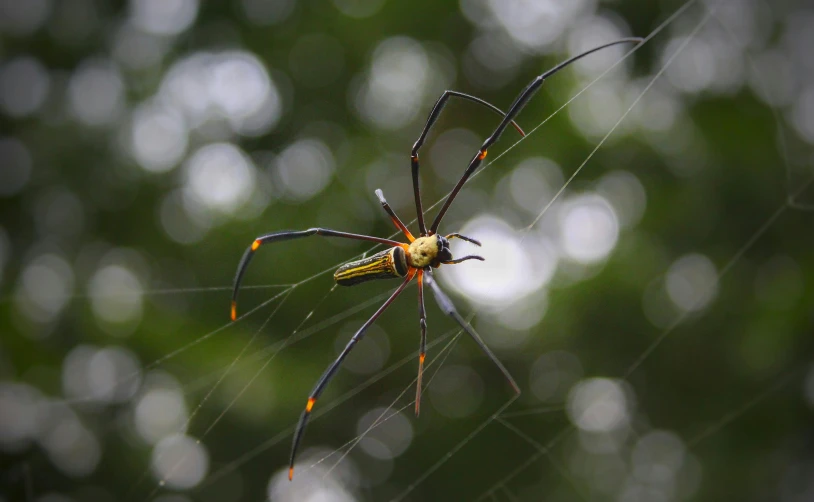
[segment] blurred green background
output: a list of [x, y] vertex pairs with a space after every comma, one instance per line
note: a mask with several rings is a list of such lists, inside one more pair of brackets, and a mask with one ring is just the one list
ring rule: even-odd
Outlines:
[[[319, 501], [378, 500], [814, 500], [814, 340], [813, 155], [814, 136], [814, 10], [804, 2], [722, 1], [326, 0], [130, 0], [0, 0], [0, 439], [2, 500]], [[351, 288], [333, 287], [332, 268], [375, 249], [365, 244], [316, 237], [262, 248], [245, 276], [238, 324], [227, 322], [231, 283], [238, 260], [251, 239], [268, 232], [318, 226], [385, 237], [395, 232], [372, 192], [379, 187], [405, 222], [415, 218], [408, 154], [433, 104], [445, 88], [471, 93], [505, 109], [532, 78], [571, 55], [622, 36], [649, 37], [631, 56], [627, 46], [599, 52], [550, 79], [517, 120], [529, 134], [522, 142], [511, 128], [490, 151], [486, 166], [464, 189], [440, 227], [482, 240], [485, 261], [442, 267], [435, 276], [524, 389], [517, 401], [496, 369], [428, 296], [429, 370], [420, 419], [412, 413], [419, 329], [414, 285], [374, 325], [319, 401], [301, 449], [293, 484], [285, 480], [292, 430], [313, 384], [349, 338], [398, 284], [378, 281]], [[452, 100], [421, 152], [425, 209], [446, 195], [499, 117], [479, 105]], [[370, 431], [333, 470], [340, 454], [383, 413], [388, 419]], [[475, 252], [471, 245], [455, 241], [455, 256]]]

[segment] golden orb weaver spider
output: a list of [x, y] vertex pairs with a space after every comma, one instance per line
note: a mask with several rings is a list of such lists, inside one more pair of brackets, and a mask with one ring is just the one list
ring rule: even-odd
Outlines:
[[[420, 408], [423, 368], [426, 352], [426, 318], [424, 304], [424, 283], [431, 288], [439, 307], [459, 324], [503, 374], [516, 393], [520, 394], [520, 389], [508, 371], [469, 324], [460, 316], [449, 297], [443, 292], [433, 278], [432, 269], [473, 259], [484, 260], [480, 256], [470, 255], [454, 260], [449, 249], [449, 239], [458, 238], [480, 246], [478, 241], [457, 233], [440, 236], [437, 230], [445, 214], [459, 192], [487, 155], [488, 148], [498, 140], [508, 125], [513, 125], [522, 136], [526, 135], [513, 120], [542, 85], [546, 79], [577, 60], [602, 49], [622, 43], [641, 43], [643, 38], [631, 37], [617, 40], [591, 49], [567, 60], [535, 78], [518, 96], [505, 114], [497, 107], [479, 98], [459, 92], [447, 90], [437, 100], [419, 137], [413, 146], [411, 153], [412, 178], [420, 237], [414, 237], [386, 201], [381, 190], [375, 192], [382, 206], [396, 227], [405, 235], [410, 244], [387, 239], [320, 228], [313, 228], [302, 231], [283, 231], [257, 237], [243, 254], [236, 273], [231, 304], [231, 320], [237, 320], [236, 299], [242, 278], [251, 259], [260, 245], [318, 235], [387, 244], [390, 248], [365, 258], [344, 264], [335, 271], [334, 279], [338, 285], [351, 286], [377, 279], [404, 278], [403, 282], [367, 321], [357, 331], [334, 362], [327, 368], [310, 393], [293, 438], [288, 477], [292, 481], [296, 454], [314, 404], [338, 370], [342, 362], [371, 325], [395, 300], [413, 279], [417, 277], [419, 307], [420, 343], [415, 412], [418, 417]], [[503, 119], [493, 132], [483, 143], [458, 182], [448, 196], [429, 228], [425, 225], [419, 185], [419, 150], [450, 97], [458, 97], [481, 104], [502, 115]]]

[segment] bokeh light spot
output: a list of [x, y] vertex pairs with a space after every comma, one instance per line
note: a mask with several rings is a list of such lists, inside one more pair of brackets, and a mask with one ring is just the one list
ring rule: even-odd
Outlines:
[[101, 459], [101, 446], [98, 440], [89, 429], [84, 426], [74, 412], [63, 404], [49, 403], [49, 408], [51, 412], [41, 430], [39, 440], [52, 463], [66, 475], [72, 477], [84, 477], [93, 473]]
[[563, 251], [567, 257], [579, 263], [588, 264], [594, 263], [605, 259], [615, 247], [619, 237], [619, 221], [613, 208], [604, 197], [597, 194], [587, 194], [570, 197], [562, 206], [559, 211], [560, 241]]
[[611, 171], [604, 175], [597, 184], [597, 193], [605, 198], [610, 202], [622, 228], [629, 228], [635, 226], [641, 219], [644, 214], [646, 206], [646, 195], [644, 187], [635, 175], [627, 171]]
[[550, 202], [556, 192], [562, 186], [564, 182], [560, 166], [552, 160], [542, 157], [531, 157], [520, 162], [512, 171], [509, 178], [509, 190], [514, 201], [526, 211], [532, 214], [539, 214], [543, 207]]
[[666, 431], [652, 431], [639, 438], [635, 445], [631, 454], [631, 460], [634, 476], [644, 483], [655, 485], [667, 485], [671, 487], [674, 482], [683, 463], [685, 454], [685, 447], [683, 442], [676, 434]]
[[188, 140], [188, 130], [185, 122], [180, 114], [153, 104], [146, 104], [138, 107], [134, 112], [132, 118], [131, 146], [133, 154], [136, 160], [145, 170], [153, 172], [164, 172], [170, 170], [178, 164], [186, 151]]
[[280, 154], [275, 165], [276, 175], [285, 191], [284, 196], [289, 199], [301, 201], [307, 200], [321, 192], [328, 184], [332, 177], [336, 166], [334, 157], [327, 145], [318, 139], [303, 139], [295, 142], [284, 149]]
[[419, 42], [407, 37], [393, 37], [383, 41], [375, 49], [368, 76], [355, 101], [356, 108], [365, 120], [378, 127], [385, 129], [396, 129], [404, 126], [414, 118], [423, 102], [426, 88], [429, 83], [430, 62], [427, 53]]
[[[623, 22], [619, 17], [609, 18], [598, 15], [591, 15], [580, 19], [573, 25], [568, 36], [569, 57], [573, 57], [610, 41], [619, 39], [629, 35], [629, 30], [627, 26], [619, 27]], [[604, 71], [622, 58], [624, 54], [632, 48], [635, 44], [625, 44], [607, 48], [578, 61], [574, 65], [574, 69], [581, 74], [589, 78], [596, 78]], [[615, 71], [611, 74], [611, 78], [618, 77], [622, 72]]]
[[30, 441], [36, 437], [39, 426], [39, 407], [40, 395], [36, 389], [26, 384], [0, 381], [0, 408], [4, 410], [0, 414], [0, 448], [6, 452], [13, 453], [21, 451], [28, 447]]
[[50, 322], [59, 314], [69, 301], [73, 290], [74, 282], [74, 275], [71, 267], [63, 258], [55, 254], [44, 254], [35, 258], [24, 268], [19, 282], [15, 299], [18, 309], [31, 320], [40, 323]]
[[452, 287], [486, 308], [500, 309], [538, 290], [548, 283], [556, 270], [558, 256], [553, 247], [528, 236], [521, 245], [520, 236], [504, 221], [494, 216], [480, 216], [464, 225], [459, 232], [480, 241], [484, 246], [473, 249], [472, 245], [458, 240], [453, 239], [450, 245], [454, 256], [462, 256], [473, 253], [483, 256], [486, 260], [482, 262], [473, 261], [444, 268], [441, 277], [449, 281]]
[[569, 106], [568, 111], [570, 119], [574, 124], [585, 136], [593, 138], [604, 138], [612, 128], [616, 127], [614, 134], [610, 139], [611, 142], [630, 127], [630, 121], [618, 122], [623, 113], [624, 95], [620, 90], [621, 86], [615, 85], [611, 82], [600, 81], [585, 90], [583, 94]]
[[118, 119], [124, 107], [124, 83], [118, 70], [110, 61], [96, 60], [89, 60], [82, 63], [72, 75], [69, 82], [68, 95], [71, 109], [75, 117], [81, 122], [89, 126], [100, 126], [109, 124]]
[[167, 436], [182, 431], [187, 421], [188, 415], [183, 395], [172, 380], [169, 385], [154, 385], [142, 394], [135, 405], [134, 418], [136, 429], [142, 438], [149, 443], [154, 443]]
[[687, 93], [696, 93], [712, 85], [715, 77], [715, 57], [710, 46], [703, 40], [696, 38], [687, 41], [686, 37], [677, 37], [670, 41], [664, 48], [662, 59], [662, 65], [667, 62], [686, 41], [687, 46], [676, 56], [671, 65], [666, 68], [665, 73], [669, 81], [677, 88]]
[[802, 91], [799, 96], [794, 106], [790, 109], [791, 122], [800, 137], [809, 143], [814, 145], [814, 85]]
[[716, 267], [709, 258], [700, 254], [690, 254], [681, 257], [671, 264], [666, 276], [666, 289], [669, 297], [676, 306], [683, 311], [698, 311], [706, 308], [717, 295], [718, 288], [717, 283], [718, 279]]
[[[360, 443], [361, 448], [369, 455], [378, 459], [391, 459], [399, 456], [406, 451], [413, 439], [413, 429], [410, 420], [401, 412], [386, 408], [375, 408], [361, 417], [357, 424], [357, 435], [365, 434]], [[378, 420], [377, 425], [369, 431], [367, 430]]]
[[561, 2], [554, 0], [542, 0], [531, 2], [524, 0], [488, 0], [484, 2], [488, 7], [489, 14], [518, 45], [524, 49], [542, 52], [551, 44], [561, 36], [567, 27], [571, 26], [578, 15], [593, 7], [593, 2], [586, 0], [576, 0], [565, 2]]
[[93, 313], [103, 322], [119, 324], [136, 322], [141, 319], [142, 311], [142, 293], [143, 289], [139, 280], [133, 272], [125, 266], [116, 264], [105, 266], [96, 271], [90, 281], [88, 287]]
[[583, 430], [590, 432], [607, 432], [627, 426], [630, 419], [627, 400], [623, 389], [618, 381], [605, 378], [589, 378], [578, 383], [570, 391], [567, 401], [567, 409], [569, 417], [573, 424]]
[[66, 396], [84, 401], [103, 403], [121, 403], [130, 400], [138, 389], [141, 382], [141, 374], [138, 361], [133, 353], [126, 349], [119, 347], [111, 347], [100, 349], [86, 345], [81, 345], [70, 351], [63, 362], [62, 375], [62, 382], [63, 390]]
[[267, 132], [277, 123], [282, 113], [282, 104], [279, 92], [264, 66], [255, 55], [245, 51], [227, 51], [218, 53], [195, 53], [175, 63], [166, 73], [161, 84], [158, 97], [163, 103], [182, 112], [192, 129], [220, 123], [238, 134], [254, 136]]
[[8, 116], [16, 118], [24, 117], [33, 114], [41, 107], [48, 95], [50, 87], [50, 77], [45, 67], [37, 60], [28, 56], [21, 56], [7, 62], [0, 67], [0, 107]]
[[159, 35], [176, 35], [186, 30], [196, 18], [199, 7], [199, 0], [130, 0], [130, 7], [131, 21], [137, 26], [147, 32]]
[[358, 476], [351, 461], [347, 458], [335, 468], [329, 470], [331, 466], [319, 462], [332, 452], [321, 449], [317, 450], [311, 449], [304, 452], [298, 456], [298, 464], [293, 481], [288, 480], [288, 468], [282, 469], [273, 475], [269, 481], [267, 488], [268, 499], [277, 502], [355, 502], [359, 500], [352, 491], [352, 487], [358, 484]]
[[170, 239], [181, 244], [193, 244], [200, 241], [204, 237], [211, 226], [211, 220], [202, 218], [197, 214], [190, 214], [185, 207], [185, 198], [180, 191], [175, 191], [167, 194], [161, 202], [158, 211], [158, 217], [161, 223], [162, 228]]
[[158, 443], [153, 451], [151, 464], [154, 476], [161, 482], [172, 488], [179, 489], [189, 489], [199, 484], [207, 474], [209, 466], [209, 455], [203, 444], [189, 436], [177, 434], [164, 438]]
[[186, 164], [186, 186], [193, 197], [209, 209], [225, 213], [234, 213], [249, 197], [254, 187], [256, 176], [255, 168], [251, 161], [238, 147], [231, 143], [216, 143], [204, 146], [191, 155]]

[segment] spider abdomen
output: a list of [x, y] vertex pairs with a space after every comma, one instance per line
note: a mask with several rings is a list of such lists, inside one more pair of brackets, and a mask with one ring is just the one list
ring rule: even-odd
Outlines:
[[404, 277], [408, 270], [405, 252], [401, 247], [394, 247], [362, 259], [344, 264], [335, 271], [334, 278], [339, 285], [350, 286], [373, 280]]

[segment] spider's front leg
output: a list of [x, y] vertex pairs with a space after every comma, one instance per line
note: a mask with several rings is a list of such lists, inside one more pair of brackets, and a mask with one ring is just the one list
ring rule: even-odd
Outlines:
[[[419, 169], [420, 169], [418, 152], [424, 143], [428, 133], [439, 117], [450, 97], [456, 97], [468, 100], [483, 105], [502, 116], [506, 115], [502, 110], [480, 98], [456, 91], [446, 90], [439, 98], [436, 102], [419, 137], [414, 144], [411, 151], [411, 166], [414, 194], [420, 235], [424, 236], [428, 235], [424, 219], [419, 182]], [[515, 122], [510, 121], [517, 131], [523, 136], [525, 136], [524, 132]]]

